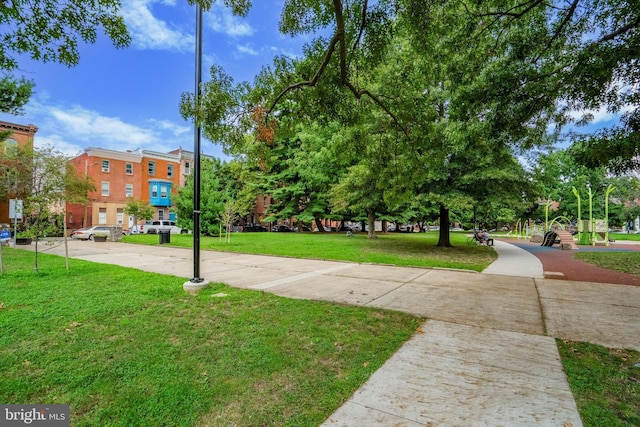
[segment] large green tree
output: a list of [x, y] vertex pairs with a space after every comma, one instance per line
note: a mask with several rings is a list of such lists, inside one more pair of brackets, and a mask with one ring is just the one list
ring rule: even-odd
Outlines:
[[[244, 215], [249, 210], [248, 198], [243, 198], [240, 189], [238, 170], [232, 164], [224, 163], [217, 159], [203, 158], [201, 170], [201, 199], [200, 228], [202, 233], [212, 235], [220, 233], [221, 219], [226, 203], [234, 201], [234, 210], [237, 215]], [[180, 189], [176, 197], [177, 224], [184, 229], [193, 230], [193, 197], [194, 185], [193, 174], [187, 178], [186, 185]]]
[[25, 220], [23, 226], [25, 236], [35, 239], [34, 270], [38, 271], [38, 240], [48, 235], [61, 233], [63, 227], [65, 202], [68, 197], [73, 196], [68, 187], [69, 180], [67, 174], [69, 157], [50, 146], [44, 146], [25, 153], [32, 165], [27, 184], [28, 188], [24, 200], [24, 206]]

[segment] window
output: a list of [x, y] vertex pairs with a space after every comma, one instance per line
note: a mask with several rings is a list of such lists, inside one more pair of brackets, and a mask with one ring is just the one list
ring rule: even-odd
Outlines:
[[5, 154], [10, 155], [14, 155], [17, 153], [17, 149], [18, 145], [17, 141], [11, 138], [9, 138], [4, 141], [5, 146], [4, 148]]
[[159, 220], [163, 220], [164, 218], [165, 211], [163, 209], [159, 209], [158, 212], [158, 216]]
[[170, 164], [167, 169], [167, 175], [169, 178], [173, 177], [174, 171], [174, 166]]
[[68, 222], [69, 224], [73, 224], [73, 214], [74, 213], [70, 212], [68, 214]]
[[124, 209], [122, 208], [117, 208], [116, 221], [117, 225], [121, 225], [123, 224], [124, 214]]
[[190, 162], [185, 162], [185, 175], [190, 175], [191, 173], [191, 166]]
[[102, 183], [101, 192], [102, 196], [109, 196], [109, 182], [107, 181], [103, 181]]
[[126, 184], [125, 187], [125, 196], [128, 197], [133, 197], [133, 184]]
[[98, 223], [101, 224], [107, 224], [107, 212], [106, 208], [99, 208], [99, 214]]
[[160, 189], [161, 193], [161, 198], [166, 199], [167, 197], [167, 187], [163, 186], [162, 185]]
[[156, 185], [152, 185], [151, 197], [153, 198], [157, 198], [158, 196], [158, 186]]
[[125, 174], [129, 175], [133, 175], [133, 164], [131, 163], [126, 163], [125, 166]]
[[149, 163], [148, 161], [148, 174], [150, 175], [154, 175], [155, 173], [155, 162], [150, 161]]
[[110, 161], [108, 160], [102, 160], [102, 172], [109, 172], [110, 170]]

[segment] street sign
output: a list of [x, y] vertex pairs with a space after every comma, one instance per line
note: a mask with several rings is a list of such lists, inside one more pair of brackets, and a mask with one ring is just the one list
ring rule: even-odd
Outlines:
[[11, 236], [11, 234], [10, 230], [0, 230], [0, 241], [6, 240], [10, 240]]
[[18, 220], [22, 221], [23, 205], [23, 201], [19, 199], [10, 199], [9, 204], [9, 218], [11, 219]]

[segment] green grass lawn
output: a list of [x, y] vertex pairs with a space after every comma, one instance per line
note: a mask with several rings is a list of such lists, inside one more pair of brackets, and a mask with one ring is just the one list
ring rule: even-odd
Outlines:
[[573, 255], [575, 258], [596, 266], [607, 269], [635, 275], [640, 275], [640, 252], [578, 252]]
[[70, 271], [64, 269], [64, 258], [40, 254], [40, 273], [33, 272], [33, 253], [7, 248], [4, 252], [5, 273], [0, 282], [0, 403], [70, 403], [72, 426], [311, 426], [320, 424], [409, 338], [423, 320], [402, 313], [321, 302], [287, 299], [263, 292], [243, 290], [215, 284], [193, 297], [182, 290], [184, 279], [71, 259]]
[[623, 233], [609, 233], [609, 238], [615, 240], [636, 241], [640, 241], [640, 234], [636, 234], [632, 233], [631, 234]]
[[640, 366], [640, 352], [629, 350], [609, 349], [594, 344], [557, 340], [558, 346], [563, 364], [583, 422], [584, 426], [605, 426], [609, 427], [624, 426], [632, 427], [640, 425]]
[[[452, 248], [437, 247], [438, 237], [437, 232], [421, 233], [381, 233], [377, 239], [367, 239], [366, 234], [358, 233], [352, 238], [348, 238], [342, 233], [288, 233], [266, 232], [264, 233], [233, 233], [228, 244], [216, 237], [201, 237], [201, 249], [258, 254], [266, 254], [299, 258], [309, 258], [347, 261], [363, 263], [375, 263], [408, 266], [452, 268], [481, 271], [498, 257], [491, 247], [466, 244], [467, 235], [463, 233], [451, 233]], [[123, 242], [147, 244], [159, 244], [159, 235], [133, 235], [124, 237]], [[171, 245], [182, 247], [193, 247], [193, 235], [171, 235]]]

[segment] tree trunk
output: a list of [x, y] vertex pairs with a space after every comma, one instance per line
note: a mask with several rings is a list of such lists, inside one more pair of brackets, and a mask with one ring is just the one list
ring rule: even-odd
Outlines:
[[368, 231], [367, 238], [372, 239], [377, 238], [377, 236], [375, 232], [375, 211], [372, 209], [367, 209], [367, 213]]
[[324, 227], [321, 221], [321, 219], [317, 218], [315, 218], [314, 221], [319, 232], [325, 232]]
[[439, 208], [440, 208], [439, 219], [440, 224], [439, 233], [439, 240], [437, 244], [438, 247], [452, 247], [450, 242], [449, 219], [449, 212], [442, 203]]
[[36, 236], [35, 241], [34, 261], [34, 271], [37, 272], [39, 271], [38, 266], [38, 236]]
[[382, 220], [382, 233], [386, 233], [387, 231], [387, 222], [388, 224], [387, 220]]

